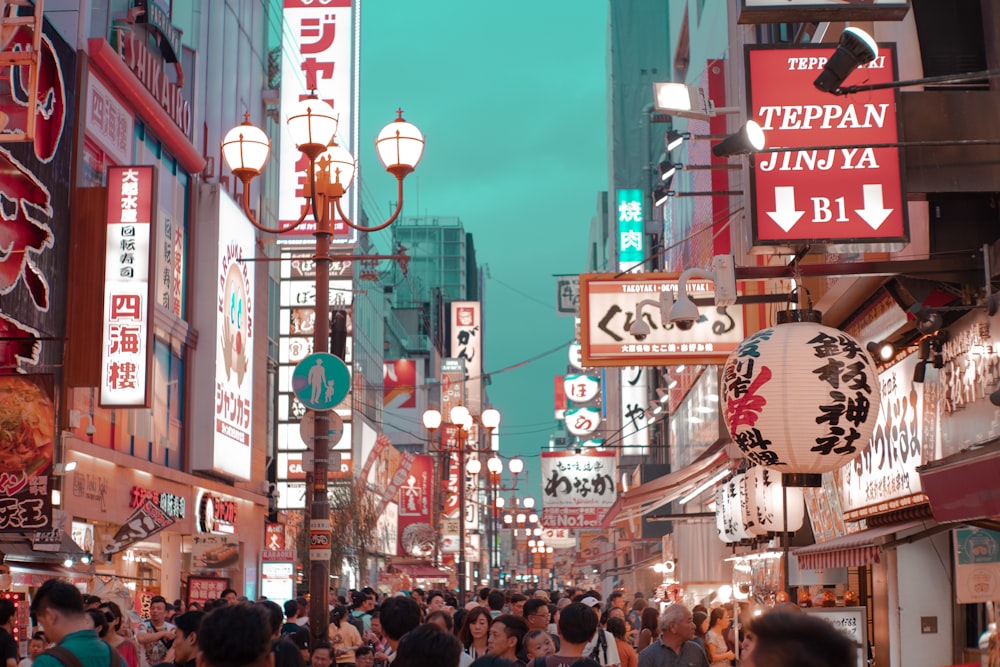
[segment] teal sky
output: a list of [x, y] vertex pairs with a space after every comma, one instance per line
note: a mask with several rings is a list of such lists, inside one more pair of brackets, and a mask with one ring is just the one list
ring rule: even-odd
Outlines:
[[[484, 371], [494, 374], [487, 390], [491, 402], [501, 413], [501, 454], [525, 456], [531, 494], [540, 499], [539, 451], [558, 428], [553, 415], [553, 376], [564, 373], [568, 358], [565, 344], [573, 338], [573, 318], [555, 316], [555, 274], [579, 273], [585, 268], [589, 224], [596, 211], [598, 193], [607, 189], [606, 70], [607, 0], [543, 0], [533, 3], [367, 0], [362, 5], [360, 160], [364, 180], [362, 202], [373, 218], [387, 216], [396, 193], [394, 180], [380, 170], [371, 141], [397, 108], [426, 135], [425, 155], [416, 172], [407, 179], [404, 215], [457, 216], [473, 235], [479, 262], [486, 266], [485, 299]], [[504, 373], [496, 373], [558, 347], [559, 351]]]

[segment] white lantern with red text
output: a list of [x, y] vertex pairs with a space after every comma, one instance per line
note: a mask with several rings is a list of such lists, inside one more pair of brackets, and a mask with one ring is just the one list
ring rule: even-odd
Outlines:
[[569, 374], [564, 377], [564, 391], [567, 398], [575, 404], [587, 403], [595, 399], [600, 391], [600, 382], [598, 378], [583, 374]]
[[879, 406], [879, 384], [875, 365], [863, 347], [845, 332], [810, 322], [793, 322], [764, 329], [746, 338], [728, 358], [723, 370], [722, 389], [723, 416], [731, 436], [745, 457], [752, 462], [784, 473], [819, 474], [837, 469], [867, 449], [877, 419]]
[[601, 421], [600, 411], [596, 408], [586, 407], [581, 408], [575, 408], [566, 410], [564, 414], [564, 420], [568, 431], [572, 434], [578, 436], [582, 436], [589, 435], [595, 432], [600, 425]]

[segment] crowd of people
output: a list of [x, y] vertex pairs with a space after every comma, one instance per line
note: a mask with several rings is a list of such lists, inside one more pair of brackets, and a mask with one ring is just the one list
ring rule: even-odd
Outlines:
[[[252, 602], [227, 589], [221, 598], [194, 609], [155, 596], [149, 604], [149, 616], [133, 634], [117, 604], [84, 595], [67, 581], [51, 579], [38, 588], [30, 607], [36, 631], [29, 646], [29, 656], [19, 663], [12, 636], [14, 605], [0, 600], [0, 647], [7, 667], [334, 667], [519, 667], [735, 667], [852, 667], [857, 664], [857, 645], [826, 622], [792, 608], [773, 610], [753, 619], [741, 637], [733, 637], [726, 607], [689, 609], [678, 602], [661, 607], [637, 595], [631, 602], [618, 590], [605, 601], [597, 590], [534, 591], [531, 595], [483, 588], [463, 607], [451, 592], [418, 590], [382, 597], [370, 588], [351, 592], [349, 598], [332, 597], [327, 632], [313, 632], [309, 627], [307, 599], [300, 597], [280, 605], [268, 599]], [[741, 640], [740, 659], [731, 644]]]

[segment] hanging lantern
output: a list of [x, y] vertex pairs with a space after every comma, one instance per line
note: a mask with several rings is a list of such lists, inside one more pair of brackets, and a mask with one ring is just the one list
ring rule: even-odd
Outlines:
[[583, 374], [569, 374], [564, 377], [564, 391], [567, 398], [574, 403], [579, 404], [589, 402], [596, 398], [601, 388], [599, 379], [595, 377]]
[[757, 479], [751, 472], [739, 476], [740, 486], [739, 492], [740, 498], [740, 511], [743, 525], [750, 536], [756, 538], [765, 536], [769, 531], [766, 523], [759, 515], [757, 505]]
[[737, 543], [751, 538], [751, 534], [748, 532], [741, 509], [741, 495], [740, 491], [742, 475], [737, 475], [718, 487], [716, 491], [716, 524], [720, 539], [727, 543]]
[[[752, 489], [750, 504], [754, 525], [765, 533], [786, 532], [784, 507], [787, 503], [787, 533], [797, 531], [803, 526], [805, 511], [803, 489], [795, 487], [788, 487], [783, 490], [781, 474], [773, 470], [754, 465], [747, 473], [748, 487]], [[787, 493], [787, 502], [783, 497], [783, 493]]]
[[586, 436], [595, 432], [601, 424], [601, 419], [600, 410], [596, 408], [586, 407], [569, 409], [564, 412], [564, 418], [567, 430], [572, 434], [578, 436]]
[[723, 370], [722, 399], [724, 419], [733, 440], [750, 462], [784, 473], [819, 474], [837, 469], [866, 450], [878, 416], [879, 398], [878, 377], [874, 363], [860, 344], [844, 332], [812, 322], [792, 322], [761, 330], [746, 338], [728, 358]]

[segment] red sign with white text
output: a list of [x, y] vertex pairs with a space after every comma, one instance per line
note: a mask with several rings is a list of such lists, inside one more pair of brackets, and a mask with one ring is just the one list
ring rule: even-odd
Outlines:
[[[863, 243], [900, 243], [908, 240], [906, 198], [902, 188], [900, 154], [897, 147], [874, 147], [899, 142], [896, 109], [896, 90], [888, 89], [838, 96], [820, 91], [812, 85], [836, 46], [818, 45], [793, 49], [747, 48], [748, 96], [752, 116], [763, 128], [768, 148], [808, 148], [801, 150], [756, 153], [753, 157], [752, 182], [754, 243], [763, 245], [795, 243], [834, 244]], [[877, 59], [853, 72], [841, 85], [845, 86], [895, 81], [894, 47], [881, 45]]]

